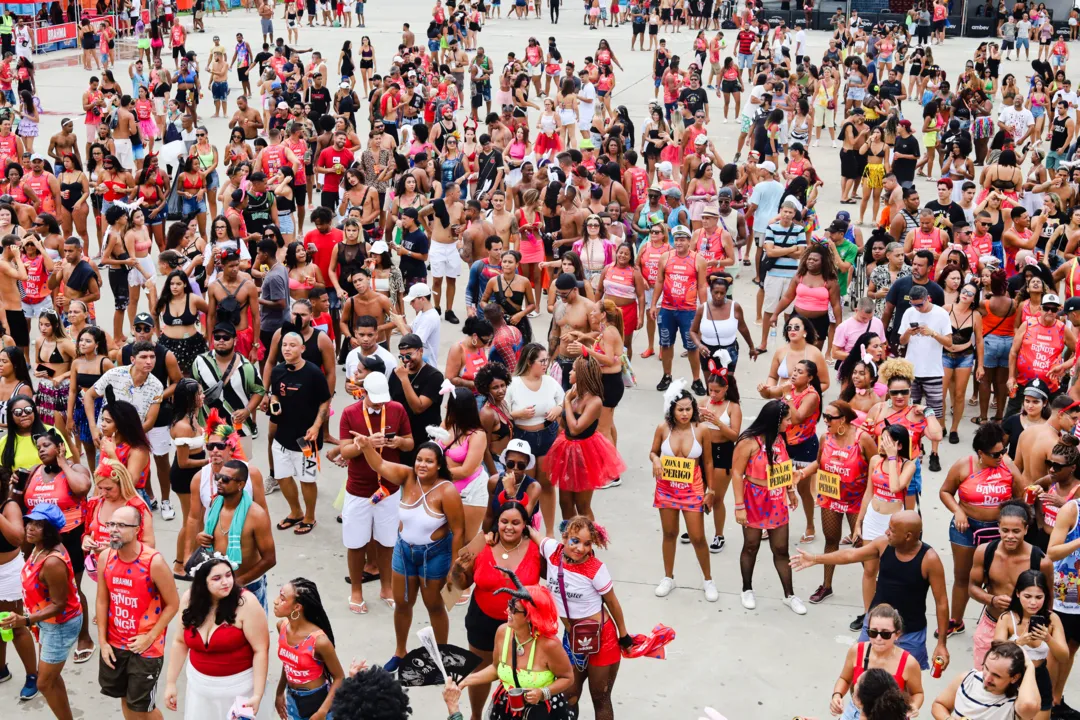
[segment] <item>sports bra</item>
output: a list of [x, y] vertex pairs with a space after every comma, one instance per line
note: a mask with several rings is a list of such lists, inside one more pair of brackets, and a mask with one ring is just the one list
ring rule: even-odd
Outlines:
[[[514, 631], [508, 626], [504, 635], [503, 647], [497, 670], [497, 674], [505, 689], [520, 687], [532, 689], [541, 689], [549, 686], [556, 680], [553, 672], [549, 670], [530, 670], [534, 662], [537, 640], [532, 640], [528, 659], [525, 665], [525, 669], [514, 670], [511, 664], [511, 641]], [[518, 683], [515, 683], [515, 673], [517, 678]]]
[[401, 526], [399, 536], [403, 541], [412, 545], [426, 545], [433, 542], [432, 535], [446, 524], [446, 518], [444, 514], [435, 512], [428, 507], [426, 500], [428, 494], [449, 481], [442, 480], [427, 491], [422, 491], [420, 497], [416, 502], [409, 504], [402, 501], [399, 506], [399, 518]]
[[1003, 464], [996, 467], [987, 467], [976, 471], [974, 457], [969, 457], [969, 472], [958, 488], [957, 494], [959, 502], [974, 507], [996, 507], [1011, 499], [1013, 482], [1011, 471]]
[[[475, 433], [471, 432], [464, 439], [465, 442], [449, 448], [444, 448], [446, 458], [462, 465], [467, 457], [473, 437]], [[465, 478], [454, 480], [453, 483], [455, 487], [459, 492], [464, 491], [467, 486], [481, 474], [484, 469], [482, 463], [471, 475]]]
[[178, 316], [173, 315], [170, 308], [171, 302], [166, 304], [163, 314], [163, 321], [165, 325], [174, 326], [188, 326], [195, 325], [198, 320], [198, 314], [194, 312], [190, 309], [190, 295], [185, 298], [185, 311]]
[[306, 290], [314, 287], [314, 281], [303, 282], [290, 276], [288, 283], [290, 290], [304, 289]]

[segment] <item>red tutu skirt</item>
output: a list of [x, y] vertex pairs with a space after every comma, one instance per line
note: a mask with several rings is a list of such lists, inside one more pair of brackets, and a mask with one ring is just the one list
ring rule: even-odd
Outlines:
[[554, 133], [550, 136], [540, 133], [537, 137], [535, 143], [535, 155], [541, 156], [552, 150], [557, 153], [562, 151], [562, 143], [558, 133]]
[[597, 432], [584, 439], [569, 439], [562, 430], [546, 456], [549, 475], [552, 485], [569, 492], [580, 492], [598, 489], [625, 472], [626, 467], [617, 450], [605, 436]]

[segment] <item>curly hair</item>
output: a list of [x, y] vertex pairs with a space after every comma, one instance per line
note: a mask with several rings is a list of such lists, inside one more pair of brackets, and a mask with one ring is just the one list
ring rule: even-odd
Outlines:
[[598, 523], [586, 516], [581, 515], [577, 515], [566, 521], [566, 525], [562, 535], [564, 539], [579, 532], [583, 529], [587, 529], [590, 533], [593, 546], [602, 549], [607, 549], [609, 544], [609, 538], [606, 530]]
[[914, 367], [911, 361], [899, 358], [891, 358], [880, 364], [878, 370], [878, 374], [881, 381], [887, 385], [891, 383], [892, 379], [897, 378], [907, 380], [909, 384], [913, 382], [914, 376]]
[[331, 711], [336, 717], [347, 717], [356, 720], [402, 720], [412, 713], [408, 695], [394, 676], [380, 666], [365, 669], [353, 676], [344, 679], [334, 694]]
[[501, 362], [495, 361], [486, 364], [477, 371], [474, 381], [477, 391], [482, 395], [489, 398], [491, 385], [495, 380], [501, 380], [508, 386], [511, 380], [510, 371]]

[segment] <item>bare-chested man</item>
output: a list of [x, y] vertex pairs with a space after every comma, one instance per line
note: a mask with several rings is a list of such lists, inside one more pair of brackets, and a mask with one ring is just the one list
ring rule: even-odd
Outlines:
[[[219, 321], [226, 321], [232, 323], [236, 330], [235, 351], [255, 364], [258, 360], [258, 348], [254, 340], [259, 337], [259, 316], [258, 307], [259, 291], [249, 274], [240, 270], [240, 256], [237, 250], [228, 250], [220, 256], [221, 270], [207, 289], [208, 301], [207, 319], [209, 328], [214, 328]], [[255, 309], [249, 313], [249, 308]]]
[[519, 238], [519, 225], [516, 214], [509, 211], [506, 207], [506, 194], [504, 190], [500, 189], [493, 192], [491, 196], [491, 203], [492, 209], [489, 219], [494, 227], [495, 233], [502, 239], [505, 249], [510, 250], [517, 249]]
[[496, 146], [500, 151], [505, 150], [513, 138], [513, 131], [507, 124], [503, 122], [499, 115], [495, 113], [489, 113], [486, 118], [487, 132], [491, 139], [492, 144]]
[[227, 116], [228, 94], [228, 74], [229, 66], [224, 52], [211, 54], [211, 59], [207, 70], [210, 75], [211, 92], [214, 104], [214, 118]]
[[62, 313], [65, 311], [70, 300], [82, 300], [89, 310], [94, 302], [100, 298], [100, 282], [97, 268], [83, 257], [82, 241], [76, 237], [68, 237], [64, 244], [64, 261], [56, 265], [48, 281], [49, 290], [55, 290], [64, 285], [63, 293], [55, 297], [56, 308]]
[[1023, 474], [1027, 484], [1033, 484], [1048, 474], [1048, 457], [1061, 436], [1072, 433], [1080, 413], [1080, 407], [1071, 407], [1074, 401], [1064, 393], [1050, 402], [1051, 415], [1046, 423], [1032, 426], [1025, 430], [1020, 436], [1017, 446], [1015, 461], [1017, 467]]
[[349, 343], [348, 348], [352, 349], [359, 346], [360, 342], [358, 335], [360, 329], [356, 324], [357, 319], [364, 316], [370, 316], [380, 321], [377, 330], [380, 343], [389, 339], [390, 332], [394, 325], [390, 316], [393, 309], [388, 296], [374, 290], [372, 286], [371, 273], [368, 268], [356, 268], [348, 279], [356, 291], [355, 295], [343, 302], [339, 327], [342, 338]]
[[0, 301], [3, 305], [5, 334], [10, 335], [18, 348], [22, 349], [25, 356], [29, 358], [29, 330], [26, 318], [22, 310], [21, 299], [18, 288], [18, 281], [25, 281], [28, 277], [26, 268], [22, 261], [18, 237], [14, 235], [5, 235], [0, 242], [3, 251], [0, 257]]
[[257, 109], [250, 107], [247, 96], [240, 95], [237, 99], [237, 110], [234, 114], [229, 123], [229, 129], [239, 127], [244, 133], [245, 140], [253, 142], [264, 125], [262, 114]]
[[[443, 279], [446, 279], [446, 311], [444, 317], [450, 323], [457, 325], [460, 321], [453, 311], [457, 277], [460, 273], [462, 259], [459, 252], [463, 244], [461, 233], [464, 226], [464, 206], [460, 200], [460, 187], [455, 183], [450, 183], [444, 186], [443, 197], [434, 201], [420, 210], [420, 218], [424, 221], [431, 243], [429, 254], [430, 272], [435, 300], [435, 308], [441, 312], [440, 305], [443, 297], [442, 290]], [[434, 221], [429, 220], [430, 216], [434, 216]]]
[[465, 213], [466, 227], [462, 235], [463, 245], [462, 260], [471, 265], [474, 259], [482, 258], [487, 252], [485, 242], [490, 235], [496, 235], [494, 225], [483, 217], [482, 205], [477, 200], [470, 200], [466, 202]]
[[578, 206], [577, 202], [578, 194], [577, 188], [571, 184], [566, 184], [560, 197], [560, 202], [558, 210], [560, 221], [560, 227], [558, 236], [553, 242], [553, 247], [562, 247], [564, 251], [570, 249], [575, 242], [582, 239], [585, 221], [589, 214], [587, 210]]
[[402, 33], [402, 44], [408, 47], [412, 47], [415, 43], [415, 34], [411, 31], [409, 23], [404, 23]]
[[115, 155], [124, 169], [133, 172], [137, 169], [131, 138], [138, 133], [138, 127], [136, 117], [133, 111], [133, 102], [131, 96], [124, 94], [120, 100], [120, 106], [116, 113], [116, 125], [113, 129], [112, 134], [115, 150]]
[[545, 187], [539, 183], [535, 173], [535, 167], [531, 161], [527, 160], [520, 166], [521, 172], [521, 179], [519, 183], [512, 188], [510, 192], [513, 200], [513, 208], [517, 210], [525, 207], [524, 194], [528, 189], [534, 189], [543, 194]]
[[[620, 212], [624, 212], [630, 207], [629, 196], [621, 182], [611, 179], [620, 176], [618, 164], [613, 162], [605, 165], [594, 174], [594, 178], [601, 188], [601, 194], [600, 201], [605, 207], [614, 202], [618, 202], [620, 206]], [[612, 219], [618, 221], [621, 217]]]
[[70, 155], [76, 156], [82, 166], [82, 161], [77, 141], [77, 137], [73, 131], [73, 122], [69, 117], [61, 120], [61, 131], [51, 137], [47, 153], [55, 162], [58, 167], [62, 168], [62, 157]]
[[595, 307], [595, 303], [587, 299], [579, 290], [577, 278], [569, 273], [562, 273], [556, 279], [554, 284], [557, 301], [554, 317], [554, 332], [558, 337], [558, 346], [554, 360], [562, 369], [562, 383], [565, 390], [570, 390], [570, 374], [573, 363], [581, 353], [579, 345], [595, 339], [596, 333], [590, 332], [589, 314]]

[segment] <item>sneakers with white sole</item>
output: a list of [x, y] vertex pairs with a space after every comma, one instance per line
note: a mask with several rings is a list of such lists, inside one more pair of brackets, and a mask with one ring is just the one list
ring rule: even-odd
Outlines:
[[711, 580], [705, 580], [703, 586], [705, 597], [708, 602], [717, 602], [719, 598], [719, 594], [714, 582]]
[[264, 476], [264, 495], [269, 495], [275, 492], [279, 489], [279, 484], [276, 478], [271, 475]]
[[170, 501], [164, 499], [160, 504], [160, 513], [163, 520], [170, 521], [176, 517], [176, 513], [172, 506]]
[[722, 552], [726, 544], [725, 536], [720, 535], [716, 535], [710, 543], [709, 546], [710, 553], [714, 554]]
[[784, 598], [783, 603], [789, 607], [794, 612], [799, 615], [803, 615], [807, 614], [807, 609], [801, 600], [797, 596], [794, 595]]
[[744, 608], [750, 610], [756, 609], [756, 599], [753, 590], [747, 590], [741, 592], [741, 602]]
[[675, 583], [672, 577], [664, 577], [655, 590], [655, 595], [658, 597], [667, 597], [675, 587]]

